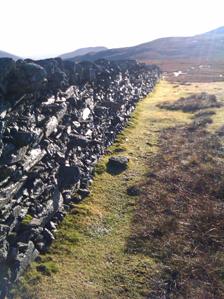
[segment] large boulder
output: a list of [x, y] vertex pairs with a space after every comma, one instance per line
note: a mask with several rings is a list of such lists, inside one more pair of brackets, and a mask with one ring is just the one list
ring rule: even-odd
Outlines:
[[110, 158], [109, 159], [107, 166], [107, 169], [109, 173], [114, 174], [118, 174], [122, 172], [128, 168], [128, 166], [129, 158], [124, 156], [114, 156]]
[[80, 170], [78, 166], [70, 166], [62, 165], [59, 169], [58, 176], [58, 180], [59, 190], [61, 191], [65, 189], [73, 189], [76, 184], [79, 183], [81, 177], [80, 172]]
[[39, 60], [35, 62], [37, 63], [44, 68], [47, 73], [48, 85], [48, 90], [50, 90], [53, 92], [55, 92], [61, 89], [63, 90], [69, 86], [69, 80], [64, 69], [63, 61], [59, 58], [54, 58], [56, 59], [51, 59]]
[[47, 74], [44, 68], [37, 64], [32, 62], [27, 62], [22, 60], [18, 60], [16, 63], [16, 68], [9, 73], [7, 80], [8, 80], [7, 89], [7, 93], [8, 97], [12, 96], [12, 95], [16, 97], [16, 99], [20, 96], [26, 93], [32, 93], [41, 89], [47, 81]]
[[21, 130], [18, 131], [14, 130], [11, 135], [12, 135], [13, 139], [13, 145], [14, 143], [17, 147], [28, 146], [26, 145], [31, 145], [36, 141], [37, 141], [39, 137], [37, 133], [38, 132], [32, 131], [26, 131], [21, 129]]

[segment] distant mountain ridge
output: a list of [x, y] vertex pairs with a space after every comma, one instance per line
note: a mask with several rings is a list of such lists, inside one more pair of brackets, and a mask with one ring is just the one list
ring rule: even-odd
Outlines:
[[[60, 55], [59, 57], [65, 60], [80, 61], [93, 61], [104, 58], [109, 60], [132, 59], [145, 62], [160, 64], [160, 62], [176, 60], [183, 61], [193, 60], [204, 61], [224, 61], [224, 26], [205, 33], [187, 37], [166, 37], [157, 39], [149, 42], [134, 46], [128, 47], [108, 49], [102, 46], [96, 47], [90, 47], [78, 49], [77, 50]], [[0, 58], [9, 57], [15, 60], [22, 58], [4, 51], [0, 51]]]
[[0, 58], [11, 58], [15, 60], [21, 59], [20, 58], [20, 57], [10, 53], [3, 51], [0, 50]]
[[74, 51], [63, 54], [59, 56], [61, 58], [66, 60], [78, 56], [86, 55], [86, 54], [91, 53], [93, 54], [101, 51], [108, 50], [106, 47], [99, 46], [101, 47], [93, 47], [81, 48]]
[[69, 59], [76, 61], [87, 60], [92, 61], [103, 58], [112, 60], [127, 59], [134, 59], [145, 62], [150, 61], [150, 62], [171, 59], [179, 59], [184, 60], [188, 59], [215, 60], [224, 60], [224, 27], [221, 27], [214, 30], [201, 34], [189, 37], [169, 37], [161, 38], [145, 43], [136, 46], [121, 48], [110, 49], [102, 51], [95, 53], [89, 53], [71, 58]]

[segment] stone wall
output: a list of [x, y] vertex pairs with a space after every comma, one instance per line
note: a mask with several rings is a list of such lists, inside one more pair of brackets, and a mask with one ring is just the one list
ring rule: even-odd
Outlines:
[[93, 175], [94, 166], [99, 157], [104, 153], [106, 147], [112, 144], [117, 134], [122, 130], [138, 100], [151, 92], [159, 77], [161, 71], [155, 66], [148, 66], [131, 61], [124, 61], [112, 62], [104, 60], [99, 60], [94, 63], [82, 62], [77, 64], [59, 59], [50, 59], [38, 61], [22, 60], [15, 62], [10, 59], [0, 59], [0, 266], [1, 270], [0, 279], [0, 297], [4, 298], [4, 294], [11, 282], [16, 281], [32, 260], [36, 258], [39, 252], [44, 252], [54, 239], [53, 231], [57, 225], [63, 218], [71, 203], [80, 201], [88, 194]]

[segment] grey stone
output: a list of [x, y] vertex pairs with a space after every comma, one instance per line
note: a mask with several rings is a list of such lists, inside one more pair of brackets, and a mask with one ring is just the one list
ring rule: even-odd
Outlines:
[[89, 145], [91, 141], [90, 140], [88, 137], [80, 135], [71, 135], [70, 140], [69, 146], [72, 147], [78, 146], [83, 147], [85, 147]]
[[78, 191], [78, 194], [83, 198], [89, 195], [90, 193], [91, 192], [87, 189], [81, 189], [81, 187]]
[[13, 136], [13, 142], [17, 147], [21, 147], [26, 146], [32, 144], [39, 139], [39, 135], [40, 135], [41, 131], [41, 130], [38, 132], [40, 134], [37, 134], [37, 132], [33, 131], [33, 132], [21, 130], [19, 131], [14, 133]]
[[63, 165], [65, 166], [60, 166], [58, 174], [58, 182], [59, 188], [60, 190], [72, 188], [80, 181], [80, 170], [78, 166], [69, 166]]
[[34, 92], [41, 88], [43, 84], [47, 82], [47, 74], [45, 70], [39, 65], [35, 63], [31, 62], [30, 63], [25, 61], [20, 60], [16, 62], [16, 67], [13, 71], [12, 70], [8, 76], [8, 81], [7, 94], [14, 95], [19, 95], [19, 96], [28, 92], [29, 93]]
[[109, 167], [111, 167], [117, 169], [123, 169], [125, 170], [128, 166], [129, 158], [124, 156], [116, 156], [109, 158], [109, 162], [108, 163]]
[[0, 166], [0, 181], [2, 181], [9, 177], [10, 177], [10, 176], [13, 172], [14, 170], [15, 172], [15, 168], [7, 166]]
[[3, 263], [5, 263], [7, 259], [8, 254], [8, 250], [9, 246], [8, 241], [7, 243], [5, 239], [3, 242], [0, 242], [0, 264]]
[[8, 225], [0, 224], [0, 241], [3, 240], [10, 230], [10, 227]]
[[12, 279], [15, 281], [23, 274], [29, 264], [37, 257], [39, 253], [35, 247], [32, 241], [29, 241], [27, 245], [27, 247], [24, 253], [20, 253], [16, 256], [16, 260], [12, 268], [13, 272], [12, 270], [13, 275]]
[[27, 156], [25, 158], [23, 164], [23, 169], [26, 171], [28, 171], [37, 163], [46, 155], [46, 151], [39, 148], [34, 148], [36, 149], [31, 149]]
[[46, 126], [45, 136], [48, 137], [57, 129], [59, 122], [58, 124], [58, 119], [54, 116], [52, 116], [47, 123]]
[[46, 228], [45, 228], [43, 232], [44, 239], [46, 240], [47, 244], [49, 244], [55, 239], [53, 233], [52, 235], [51, 231]]

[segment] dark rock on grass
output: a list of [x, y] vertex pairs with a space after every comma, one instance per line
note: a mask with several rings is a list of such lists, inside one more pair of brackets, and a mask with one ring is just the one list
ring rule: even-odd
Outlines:
[[124, 156], [116, 156], [109, 158], [107, 165], [107, 170], [110, 174], [115, 175], [120, 173], [127, 169], [128, 167], [129, 158], [128, 158]]
[[81, 187], [78, 191], [78, 194], [83, 198], [87, 197], [90, 193], [91, 192], [87, 189], [81, 189]]
[[208, 117], [213, 115], [217, 113], [214, 111], [199, 111], [198, 113], [194, 114], [193, 118]]
[[41, 253], [45, 253], [47, 250], [48, 249], [48, 245], [46, 243], [42, 242], [38, 242], [36, 245], [37, 250]]
[[127, 193], [129, 196], [139, 196], [141, 194], [141, 190], [136, 186], [130, 186], [129, 188], [128, 186]]
[[43, 232], [43, 235], [45, 240], [47, 244], [51, 244], [54, 239], [55, 239], [53, 235], [50, 230], [49, 231], [46, 227]]
[[58, 272], [58, 268], [54, 262], [52, 261], [48, 261], [48, 262], [41, 264], [36, 267], [37, 271], [41, 273], [43, 275], [49, 276], [53, 273], [54, 273]]
[[82, 201], [82, 197], [79, 195], [75, 195], [77, 196], [71, 197], [71, 202], [76, 204], [81, 202]]
[[217, 99], [215, 95], [211, 95], [206, 93], [203, 93], [199, 94], [194, 94], [190, 96], [185, 98], [183, 97], [174, 102], [165, 102], [157, 106], [162, 109], [173, 110], [181, 110], [184, 112], [194, 112], [201, 109], [214, 108], [219, 108], [224, 105], [219, 101]]
[[39, 265], [36, 267], [36, 268], [38, 272], [44, 273], [48, 272], [46, 270], [46, 266], [43, 264]]

